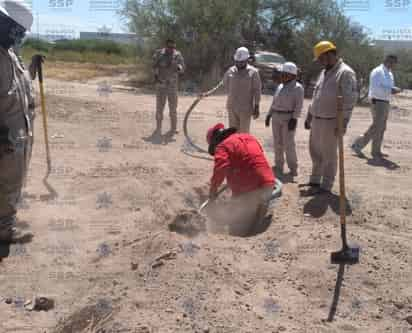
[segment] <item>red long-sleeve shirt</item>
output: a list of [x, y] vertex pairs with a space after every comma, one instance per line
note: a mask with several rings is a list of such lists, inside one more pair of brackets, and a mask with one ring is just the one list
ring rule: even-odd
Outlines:
[[217, 146], [215, 150], [214, 161], [214, 172], [211, 181], [211, 191], [216, 191], [226, 177], [228, 185], [232, 191], [232, 195], [235, 196], [244, 193], [253, 191], [265, 186], [274, 186], [275, 182], [275, 178], [271, 168], [264, 155], [263, 149], [255, 137], [244, 133], [236, 133], [231, 135], [219, 144]]

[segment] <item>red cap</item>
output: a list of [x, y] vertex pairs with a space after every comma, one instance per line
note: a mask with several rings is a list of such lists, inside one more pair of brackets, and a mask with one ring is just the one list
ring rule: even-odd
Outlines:
[[215, 127], [210, 128], [207, 132], [207, 140], [208, 144], [210, 144], [212, 139], [213, 134], [216, 130], [223, 129], [224, 129], [224, 124], [220, 123], [219, 123], [214, 126]]

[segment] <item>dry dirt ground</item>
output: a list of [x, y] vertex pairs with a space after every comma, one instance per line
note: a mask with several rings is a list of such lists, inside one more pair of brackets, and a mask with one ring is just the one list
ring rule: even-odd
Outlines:
[[[246, 238], [207, 234], [200, 227], [203, 221], [194, 212], [206, 196], [212, 165], [206, 156], [190, 152], [181, 133], [174, 139], [157, 142], [152, 139], [155, 96], [107, 89], [96, 81], [89, 84], [48, 80], [46, 85], [52, 167], [48, 183], [58, 195], [53, 198], [44, 183], [46, 164], [41, 114], [39, 109], [35, 129], [36, 139], [29, 177], [19, 213], [19, 226], [35, 234], [31, 242], [1, 249], [0, 276], [0, 332], [66, 333], [73, 332], [127, 332], [136, 333], [197, 332], [230, 333], [308, 332], [408, 332], [412, 329], [412, 289], [412, 224], [410, 217], [412, 210], [411, 178], [412, 174], [412, 99], [398, 99], [399, 108], [390, 118], [384, 149], [390, 156], [383, 164], [353, 156], [348, 146], [355, 136], [364, 131], [371, 122], [368, 107], [357, 107], [346, 138], [346, 162], [350, 241], [361, 246], [360, 264], [345, 268], [341, 288], [336, 288], [338, 267], [330, 264], [330, 253], [340, 248], [338, 208], [338, 197], [304, 197], [297, 184], [307, 181], [311, 165], [308, 150], [308, 134], [300, 121], [297, 136], [300, 172], [297, 182], [285, 182], [283, 193], [274, 206], [272, 222], [265, 232]], [[217, 121], [226, 121], [223, 96], [213, 96], [201, 102], [191, 118], [190, 133], [199, 144], [203, 144], [206, 129]], [[262, 102], [262, 117], [253, 124], [252, 131], [263, 143], [269, 159], [273, 160], [271, 130], [264, 128], [264, 116], [272, 98], [266, 95]], [[54, 309], [47, 311], [28, 311], [24, 304], [35, 296], [51, 297], [55, 302]], [[179, 110], [180, 123], [194, 96], [181, 96]], [[166, 116], [164, 132], [169, 125]]]
[[[123, 73], [132, 72], [135, 66], [131, 65], [115, 65], [86, 63], [66, 62], [49, 62], [47, 65], [47, 73], [49, 78], [53, 78], [58, 80], [67, 81], [86, 81], [102, 75], [120, 75]], [[67, 72], [67, 68], [70, 68], [71, 70]]]

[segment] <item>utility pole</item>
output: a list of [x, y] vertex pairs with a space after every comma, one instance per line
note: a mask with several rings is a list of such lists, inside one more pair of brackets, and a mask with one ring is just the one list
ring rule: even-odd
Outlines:
[[37, 21], [37, 39], [40, 40], [39, 25], [39, 12], [36, 13]]

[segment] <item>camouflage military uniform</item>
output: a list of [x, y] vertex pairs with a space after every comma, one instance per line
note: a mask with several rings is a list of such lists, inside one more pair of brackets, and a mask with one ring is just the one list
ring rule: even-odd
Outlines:
[[12, 50], [6, 50], [0, 46], [0, 126], [9, 130], [8, 138], [12, 145], [13, 151], [5, 153], [0, 156], [0, 231], [5, 228], [9, 228], [13, 222], [17, 209], [17, 204], [20, 198], [21, 192], [27, 173], [30, 159], [33, 140], [32, 124], [34, 117], [34, 101], [32, 91], [30, 78], [17, 57]]
[[184, 69], [184, 59], [179, 51], [175, 50], [170, 54], [166, 52], [166, 49], [161, 49], [156, 52], [153, 57], [153, 67], [156, 79], [157, 88], [156, 111], [156, 115], [157, 129], [160, 130], [163, 118], [164, 109], [166, 104], [166, 100], [168, 100], [170, 118], [171, 120], [171, 130], [174, 131], [177, 127], [177, 116], [178, 94], [178, 86], [179, 74], [183, 73]]

